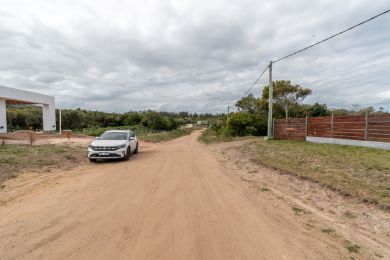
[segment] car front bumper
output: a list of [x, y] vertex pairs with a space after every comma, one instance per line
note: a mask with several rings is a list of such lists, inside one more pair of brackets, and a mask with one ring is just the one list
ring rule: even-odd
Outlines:
[[88, 148], [88, 158], [93, 159], [117, 159], [122, 158], [126, 156], [126, 148], [120, 149], [113, 151], [96, 151], [90, 148]]

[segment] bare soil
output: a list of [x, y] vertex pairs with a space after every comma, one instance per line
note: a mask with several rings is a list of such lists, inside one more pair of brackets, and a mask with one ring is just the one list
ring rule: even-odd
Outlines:
[[[354, 236], [346, 238], [343, 232], [331, 232], [332, 222], [319, 210], [307, 209], [300, 199], [281, 190], [265, 187], [262, 182], [258, 189], [256, 180], [246, 178], [247, 174], [255, 174], [246, 165], [245, 158], [238, 157], [236, 150], [219, 145], [208, 146], [197, 141], [200, 132], [196, 131], [192, 135], [157, 144], [141, 143], [139, 154], [132, 156], [129, 161], [87, 164], [67, 171], [61, 170], [33, 177], [27, 174], [5, 182], [4, 188], [0, 192], [0, 199], [7, 202], [0, 206], [0, 259], [346, 259], [352, 257], [356, 259], [390, 258], [388, 241], [376, 241], [367, 235], [367, 243], [356, 242]], [[356, 230], [351, 222], [345, 221], [342, 226], [351, 234]], [[263, 169], [256, 175], [276, 173], [270, 170]], [[240, 143], [229, 143], [233, 146]]]

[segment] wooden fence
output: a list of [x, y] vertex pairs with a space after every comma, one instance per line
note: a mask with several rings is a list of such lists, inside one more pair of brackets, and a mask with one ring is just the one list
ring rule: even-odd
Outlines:
[[370, 115], [335, 116], [319, 117], [308, 118], [280, 119], [274, 120], [274, 135], [275, 139], [301, 140], [305, 140], [307, 136], [344, 139], [370, 141], [390, 142], [390, 114], [374, 115]]

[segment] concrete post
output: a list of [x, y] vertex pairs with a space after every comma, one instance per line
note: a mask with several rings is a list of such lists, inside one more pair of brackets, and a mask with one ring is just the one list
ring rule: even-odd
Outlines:
[[272, 61], [270, 61], [269, 68], [269, 103], [268, 124], [267, 137], [268, 139], [272, 139], [273, 137], [272, 123], [273, 115], [273, 110], [272, 112], [273, 106], [273, 91], [272, 72]]
[[306, 141], [308, 133], [308, 117], [306, 114], [305, 121], [305, 141]]
[[335, 137], [334, 136], [334, 116], [332, 113], [331, 118], [331, 138]]
[[59, 109], [59, 134], [62, 134], [62, 111], [63, 110]]
[[364, 136], [364, 140], [366, 140], [367, 142], [368, 138], [368, 119], [369, 115], [368, 111], [366, 111], [365, 118], [365, 127]]
[[42, 107], [43, 115], [43, 131], [50, 131], [48, 132], [55, 131], [56, 129], [55, 110], [54, 103], [54, 102], [50, 104], [43, 104], [43, 109]]
[[0, 98], [0, 133], [5, 133], [7, 132], [7, 128], [6, 111], [6, 100], [1, 98]]

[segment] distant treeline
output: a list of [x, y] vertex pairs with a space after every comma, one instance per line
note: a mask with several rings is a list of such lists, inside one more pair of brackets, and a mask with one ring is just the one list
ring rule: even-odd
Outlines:
[[[165, 112], [147, 111], [120, 113], [110, 113], [78, 109], [63, 109], [61, 113], [62, 115], [62, 129], [69, 129], [77, 131], [88, 128], [126, 126], [141, 125], [150, 129], [157, 130], [169, 130], [176, 129], [178, 126], [199, 121], [205, 121], [210, 122], [221, 115], [215, 115], [208, 113], [202, 114], [183, 112]], [[42, 129], [42, 110], [40, 107], [28, 105], [24, 106], [17, 105], [7, 107], [7, 126], [10, 131], [14, 130], [37, 129]], [[59, 126], [59, 110], [56, 111], [57, 127]]]

